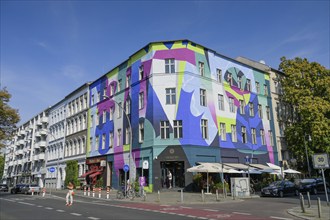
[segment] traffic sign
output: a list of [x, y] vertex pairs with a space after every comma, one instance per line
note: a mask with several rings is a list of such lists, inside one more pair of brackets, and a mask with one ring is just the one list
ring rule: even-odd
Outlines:
[[125, 173], [129, 171], [129, 165], [125, 164], [123, 167], [123, 169]]
[[142, 166], [143, 169], [149, 169], [149, 162], [146, 160], [144, 160]]
[[51, 173], [55, 172], [55, 167], [50, 167], [49, 170]]
[[328, 156], [325, 152], [324, 154], [314, 154], [313, 157], [313, 164], [315, 169], [320, 169], [329, 168], [329, 161]]

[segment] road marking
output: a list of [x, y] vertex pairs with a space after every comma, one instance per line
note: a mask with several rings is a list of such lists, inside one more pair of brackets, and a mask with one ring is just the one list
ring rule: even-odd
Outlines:
[[32, 206], [35, 206], [35, 204], [28, 203], [24, 202], [18, 202], [18, 203]]
[[250, 213], [238, 212], [231, 212], [234, 214], [247, 215], [252, 215]]
[[88, 217], [88, 219], [95, 220], [99, 220], [101, 218], [92, 217]]
[[58, 212], [66, 212], [63, 210], [55, 210]]
[[8, 199], [5, 199], [1, 198], [1, 200], [4, 200], [12, 202], [16, 202], [16, 201]]
[[45, 207], [45, 209], [50, 210], [54, 209], [51, 207]]
[[75, 213], [70, 213], [71, 215], [80, 216], [83, 214]]
[[202, 210], [208, 211], [217, 212], [219, 210], [209, 209], [204, 209]]
[[36, 206], [40, 208], [44, 206], [41, 205]]
[[192, 209], [192, 207], [179, 206], [182, 208], [188, 209]]
[[274, 216], [270, 216], [270, 218], [276, 219], [287, 220], [294, 220], [290, 218], [278, 217]]

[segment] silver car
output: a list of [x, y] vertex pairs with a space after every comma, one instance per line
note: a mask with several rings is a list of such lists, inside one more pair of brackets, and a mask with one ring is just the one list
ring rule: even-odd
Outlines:
[[27, 194], [32, 194], [32, 192], [35, 194], [40, 194], [41, 190], [41, 187], [36, 184], [28, 184], [22, 189], [22, 193]]

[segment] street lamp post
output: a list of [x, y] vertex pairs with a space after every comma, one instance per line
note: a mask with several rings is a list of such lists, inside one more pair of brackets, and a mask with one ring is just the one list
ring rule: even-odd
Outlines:
[[[129, 127], [130, 131], [130, 138], [129, 142], [130, 140], [129, 157], [129, 170], [130, 168], [129, 177], [130, 183], [132, 183], [133, 179], [134, 175], [133, 177], [133, 172], [131, 172], [132, 166], [132, 145], [133, 147], [132, 138], [133, 135], [131, 123], [127, 113], [123, 107], [116, 101], [114, 99], [110, 99], [115, 103], [119, 106], [119, 107], [124, 113], [128, 122]], [[106, 95], [103, 95], [104, 98], [109, 99], [111, 98]], [[125, 182], [125, 186], [127, 184], [126, 180]]]
[[[306, 158], [308, 170], [309, 177], [311, 177], [311, 170], [309, 160], [307, 148], [306, 141], [305, 139], [306, 135], [304, 135], [304, 142], [305, 148]], [[311, 137], [309, 134], [308, 137], [309, 138], [308, 141], [311, 141]]]

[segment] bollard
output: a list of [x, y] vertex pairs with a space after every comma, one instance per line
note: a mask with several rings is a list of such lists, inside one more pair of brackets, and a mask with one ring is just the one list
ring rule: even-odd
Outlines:
[[90, 187], [88, 187], [88, 194], [86, 195], [90, 196]]
[[45, 187], [43, 188], [42, 197], [44, 197], [46, 192], [46, 188]]
[[86, 185], [84, 188], [84, 196], [86, 196]]
[[143, 191], [143, 201], [146, 201], [147, 197], [146, 193], [147, 192]]
[[321, 207], [321, 202], [319, 197], [317, 197], [318, 201], [317, 200], [318, 208], [318, 216], [320, 219], [322, 214]]
[[181, 189], [181, 203], [185, 202], [184, 201], [183, 194], [183, 189]]
[[304, 199], [303, 195], [300, 193], [300, 202], [301, 208], [303, 213], [305, 213]]
[[32, 192], [31, 194], [33, 197], [34, 193], [34, 189], [32, 187]]
[[109, 199], [110, 187], [107, 187], [107, 193], [106, 198]]
[[101, 187], [99, 187], [99, 198], [101, 198]]
[[218, 189], [216, 189], [216, 201], [219, 201], [219, 198]]
[[311, 207], [310, 194], [311, 193], [307, 192], [308, 206], [309, 209]]
[[93, 190], [92, 197], [95, 197], [95, 187], [93, 187]]
[[160, 202], [160, 191], [158, 189], [158, 202]]
[[202, 202], [205, 202], [204, 194], [204, 190], [202, 188], [201, 194], [202, 192]]

